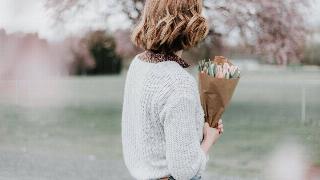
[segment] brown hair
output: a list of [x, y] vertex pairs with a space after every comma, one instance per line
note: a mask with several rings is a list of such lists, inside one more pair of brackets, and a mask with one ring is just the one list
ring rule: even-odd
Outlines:
[[138, 46], [144, 49], [167, 54], [182, 50], [188, 49], [195, 46], [199, 42], [204, 39], [208, 32], [208, 24], [205, 18], [201, 15], [202, 11], [202, 0], [146, 0], [146, 2], [140, 22], [134, 30], [132, 34], [132, 41]]

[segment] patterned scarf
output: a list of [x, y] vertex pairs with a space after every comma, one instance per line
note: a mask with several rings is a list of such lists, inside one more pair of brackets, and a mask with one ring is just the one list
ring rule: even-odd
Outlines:
[[139, 58], [147, 62], [156, 63], [164, 61], [174, 61], [178, 63], [181, 67], [186, 68], [190, 67], [190, 64], [189, 64], [181, 58], [178, 56], [174, 54], [168, 54], [158, 53], [151, 51], [145, 51], [139, 55]]

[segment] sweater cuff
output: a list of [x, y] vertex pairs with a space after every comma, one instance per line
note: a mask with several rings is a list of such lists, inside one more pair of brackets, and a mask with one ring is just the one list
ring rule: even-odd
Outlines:
[[201, 159], [201, 163], [200, 168], [197, 174], [198, 175], [202, 176], [203, 175], [205, 170], [206, 170], [206, 165], [209, 160], [209, 154], [207, 154], [200, 148]]

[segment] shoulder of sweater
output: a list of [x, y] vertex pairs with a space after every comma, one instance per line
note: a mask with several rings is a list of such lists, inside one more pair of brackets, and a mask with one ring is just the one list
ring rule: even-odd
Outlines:
[[194, 77], [177, 63], [172, 61], [167, 61], [158, 63], [157, 64], [154, 68], [156, 69], [153, 73], [153, 74], [157, 79], [161, 79], [158, 85], [159, 89], [157, 91], [157, 96], [161, 99], [166, 99], [170, 97], [174, 99], [181, 97], [194, 97], [194, 95], [197, 91], [198, 86], [196, 81]]
[[[151, 79], [159, 79], [157, 80], [159, 87], [167, 87], [165, 88], [161, 88], [158, 90], [163, 91], [170, 91], [182, 89], [193, 89], [189, 87], [193, 87], [197, 86], [197, 83], [195, 79], [190, 73], [180, 66], [177, 62], [171, 61], [164, 61], [152, 64], [151, 68], [149, 71], [149, 75]], [[140, 60], [137, 54], [134, 59]], [[138, 64], [142, 65], [145, 63], [140, 63]], [[141, 68], [143, 67], [138, 67]]]
[[157, 76], [163, 78], [164, 81], [170, 82], [173, 86], [188, 85], [195, 85], [196, 83], [196, 81], [194, 77], [187, 71], [183, 68], [177, 63], [173, 61], [166, 61], [158, 63], [157, 64], [155, 68], [158, 70], [155, 73]]

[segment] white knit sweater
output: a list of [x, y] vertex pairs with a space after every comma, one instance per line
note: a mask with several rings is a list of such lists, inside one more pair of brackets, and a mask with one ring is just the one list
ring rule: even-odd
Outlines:
[[155, 179], [171, 175], [178, 180], [187, 180], [196, 175], [201, 175], [205, 168], [209, 158], [200, 147], [203, 136], [204, 114], [203, 110], [201, 106], [198, 88], [195, 78], [184, 69], [177, 62], [171, 61], [165, 61], [157, 63], [152, 63], [141, 60], [137, 55], [130, 64], [125, 83], [122, 116], [122, 140], [124, 160], [127, 167], [133, 177], [140, 180]]

